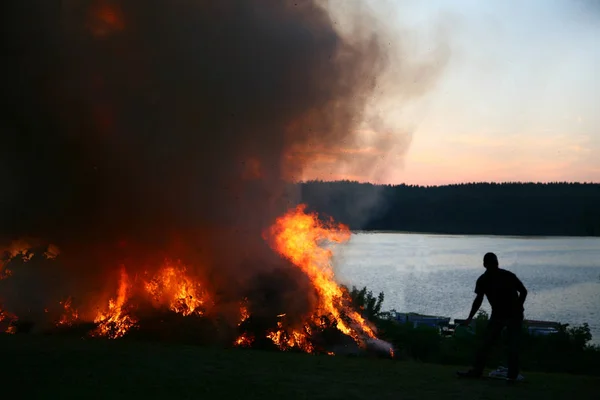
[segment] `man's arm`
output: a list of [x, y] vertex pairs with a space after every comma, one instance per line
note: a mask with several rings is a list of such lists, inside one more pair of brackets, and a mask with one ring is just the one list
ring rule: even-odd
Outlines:
[[525, 301], [528, 293], [527, 290], [521, 281], [515, 276], [516, 281], [517, 285], [517, 290], [519, 293], [519, 299], [521, 306], [524, 306]]
[[465, 325], [469, 325], [473, 319], [475, 315], [481, 306], [484, 298], [484, 294], [482, 293], [478, 293], [472, 304], [472, 307], [469, 316], [465, 322]]

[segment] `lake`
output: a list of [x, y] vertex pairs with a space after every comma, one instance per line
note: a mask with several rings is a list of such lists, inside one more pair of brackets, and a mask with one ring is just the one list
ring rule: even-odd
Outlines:
[[[498, 255], [501, 267], [517, 274], [529, 291], [524, 311], [527, 319], [554, 321], [578, 325], [585, 322], [589, 323], [596, 344], [600, 343], [600, 238], [530, 237], [507, 237], [390, 233], [357, 233], [352, 235], [350, 242], [334, 247], [336, 275], [339, 282], [347, 285], [366, 286], [376, 294], [383, 291], [385, 295], [383, 310], [395, 309], [400, 312], [414, 312], [456, 318], [467, 318], [474, 296], [475, 280], [485, 271], [482, 265], [483, 255], [490, 250]], [[482, 308], [490, 313], [489, 303], [485, 299]]]

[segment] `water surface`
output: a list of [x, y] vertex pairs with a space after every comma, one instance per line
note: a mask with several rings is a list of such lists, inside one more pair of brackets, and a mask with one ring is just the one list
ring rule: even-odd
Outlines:
[[[353, 235], [349, 243], [335, 247], [335, 262], [338, 281], [350, 285], [365, 286], [377, 293], [381, 291], [385, 293], [384, 310], [395, 309], [401, 312], [414, 312], [458, 318], [467, 318], [474, 295], [475, 281], [483, 272], [482, 259], [485, 252], [492, 251], [498, 255], [501, 267], [516, 273], [526, 286], [529, 292], [525, 308], [526, 318], [576, 324], [589, 323], [596, 343], [600, 343], [600, 238], [537, 238], [391, 233], [359, 233]], [[490, 311], [489, 305], [485, 299], [482, 309]]]

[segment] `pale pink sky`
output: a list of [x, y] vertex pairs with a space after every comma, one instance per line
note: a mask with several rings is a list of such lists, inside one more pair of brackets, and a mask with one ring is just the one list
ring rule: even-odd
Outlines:
[[[398, 47], [403, 56], [397, 59], [383, 86], [391, 88], [373, 108], [377, 110], [385, 128], [370, 128], [386, 140], [359, 139], [354, 146], [381, 152], [368, 166], [362, 158], [358, 168], [345, 163], [311, 166], [305, 178], [335, 179], [344, 177], [377, 182], [421, 184], [441, 184], [476, 181], [600, 181], [600, 6], [593, 1], [545, 0], [486, 2], [470, 0], [430, 0], [426, 2], [406, 0], [398, 3], [371, 1], [376, 7], [384, 3], [389, 7], [380, 9], [380, 21], [395, 29], [395, 37], [390, 40], [391, 48]], [[414, 97], [410, 84], [429, 78], [425, 92]], [[435, 75], [426, 75], [432, 65], [438, 66]], [[431, 63], [421, 62], [417, 55]]]

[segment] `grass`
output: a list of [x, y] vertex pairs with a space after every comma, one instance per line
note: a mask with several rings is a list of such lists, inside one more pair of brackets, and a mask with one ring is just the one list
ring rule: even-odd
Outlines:
[[454, 377], [455, 367], [380, 359], [323, 356], [231, 349], [223, 349], [138, 342], [79, 340], [65, 337], [21, 336], [0, 335], [0, 375], [4, 392], [18, 398], [155, 399], [204, 399], [208, 398], [231, 399], [264, 399], [273, 398], [298, 399], [430, 399], [451, 398], [474, 399], [546, 399], [597, 399], [600, 378], [524, 372], [528, 382], [510, 386], [500, 380], [461, 380]]

